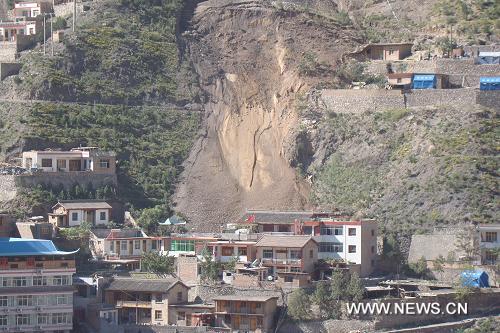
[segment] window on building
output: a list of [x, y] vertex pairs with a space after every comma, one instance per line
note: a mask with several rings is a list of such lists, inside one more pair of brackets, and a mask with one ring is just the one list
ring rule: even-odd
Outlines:
[[12, 281], [12, 285], [16, 287], [22, 287], [27, 286], [27, 278], [25, 277], [14, 277]]
[[289, 225], [278, 225], [278, 232], [290, 232], [291, 229]]
[[8, 296], [0, 296], [0, 307], [7, 307], [8, 305]]
[[238, 255], [241, 256], [246, 256], [247, 254], [247, 248], [245, 247], [238, 247]]
[[234, 252], [233, 248], [231, 247], [222, 247], [221, 255], [224, 256], [232, 256]]
[[306, 226], [302, 228], [302, 231], [304, 235], [312, 235], [312, 226]]
[[40, 325], [49, 324], [49, 314], [46, 313], [42, 313], [37, 315], [37, 324]]
[[371, 235], [372, 237], [375, 236], [375, 230], [372, 229], [371, 231]]
[[263, 232], [273, 232], [274, 230], [274, 225], [270, 224], [264, 224], [263, 227]]
[[314, 256], [314, 251], [311, 249], [309, 252], [309, 257], [312, 259]]
[[372, 254], [375, 253], [375, 246], [371, 246], [371, 252]]
[[0, 326], [7, 326], [8, 324], [8, 316], [6, 315], [0, 315]]
[[256, 324], [257, 328], [262, 328], [263, 324], [263, 321], [261, 317], [257, 317]]
[[320, 230], [320, 234], [323, 235], [342, 235], [343, 233], [343, 229], [344, 228], [340, 227], [322, 226]]
[[497, 232], [485, 232], [485, 242], [497, 242]]
[[299, 267], [290, 267], [290, 271], [293, 272], [301, 272], [301, 268]]
[[162, 311], [160, 310], [155, 310], [155, 320], [162, 320]]
[[326, 242], [321, 242], [319, 248], [319, 252], [324, 253], [336, 253], [343, 252], [343, 245], [342, 243]]
[[189, 251], [193, 252], [195, 249], [194, 240], [173, 240], [171, 241], [170, 250], [173, 251]]
[[284, 282], [293, 282], [293, 276], [287, 275], [284, 277]]
[[72, 221], [78, 221], [78, 214], [77, 212], [73, 212], [72, 215]]
[[395, 50], [391, 49], [389, 49], [388, 53], [390, 54], [388, 55], [393, 55], [395, 52]]
[[16, 302], [17, 306], [32, 306], [33, 304], [33, 297], [30, 295], [22, 295], [16, 297]]
[[356, 253], [356, 245], [349, 245], [348, 248], [348, 253]]
[[290, 250], [290, 258], [293, 259], [301, 259], [301, 254], [302, 254], [301, 250]]
[[135, 240], [134, 243], [134, 249], [139, 250], [140, 248], [140, 240]]
[[255, 308], [257, 309], [261, 309], [262, 305], [260, 302], [256, 302], [258, 303], [255, 303]]
[[111, 241], [110, 244], [110, 251], [113, 252], [114, 252], [114, 241]]
[[485, 264], [489, 265], [493, 265], [496, 264], [497, 258], [498, 258], [498, 254], [494, 251], [490, 250], [486, 250], [485, 253]]
[[100, 220], [103, 221], [107, 219], [106, 214], [106, 212], [100, 212]]
[[68, 299], [67, 295], [57, 295], [56, 298], [56, 304], [59, 305], [66, 305], [68, 303]]
[[348, 235], [351, 236], [356, 236], [356, 228], [348, 228]]
[[263, 252], [263, 258], [266, 259], [272, 259], [273, 257], [273, 250], [271, 249], [264, 249]]
[[122, 251], [126, 251], [127, 249], [127, 243], [129, 242], [125, 241], [121, 241], [120, 243], [120, 247]]
[[63, 169], [67, 168], [66, 167], [66, 160], [62, 159], [63, 160], [59, 159], [57, 161], [57, 166], [58, 170]]
[[374, 267], [375, 263], [375, 262], [372, 258], [371, 262], [371, 266]]
[[397, 83], [401, 83], [402, 81], [402, 79], [401, 78], [397, 78]]
[[179, 312], [178, 310], [177, 315], [177, 320], [181, 321], [185, 320], [186, 315], [185, 312]]
[[52, 167], [52, 159], [42, 159], [42, 167], [47, 168]]
[[161, 303], [163, 302], [163, 298], [162, 294], [155, 294], [155, 302], [157, 303]]
[[12, 285], [12, 279], [7, 277], [4, 277], [2, 280], [2, 286], [4, 287], [8, 287]]
[[178, 292], [177, 293], [177, 301], [180, 301], [178, 302], [182, 301], [183, 297], [183, 295], [182, 291]]
[[99, 164], [100, 168], [103, 168], [108, 169], [110, 167], [110, 163], [109, 159], [100, 159]]
[[152, 240], [151, 242], [151, 246], [153, 250], [156, 250], [157, 248], [157, 242], [156, 240]]
[[16, 325], [20, 326], [23, 325], [30, 325], [30, 315], [26, 314], [17, 314], [16, 317]]
[[44, 276], [36, 276], [34, 277], [33, 278], [33, 286], [46, 286], [47, 284], [47, 278]]
[[55, 275], [57, 276], [53, 276], [53, 285], [69, 285], [70, 283], [69, 277], [65, 275]]
[[70, 323], [68, 319], [69, 317], [67, 313], [53, 313], [51, 323], [54, 325]]

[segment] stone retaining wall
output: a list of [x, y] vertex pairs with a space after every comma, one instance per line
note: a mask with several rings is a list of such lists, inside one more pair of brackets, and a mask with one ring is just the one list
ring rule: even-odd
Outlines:
[[480, 105], [492, 108], [500, 108], [500, 92], [496, 91], [480, 91], [475, 88], [463, 88], [461, 89], [437, 89], [413, 90], [404, 94], [398, 90], [371, 90], [367, 89], [353, 90], [346, 90], [342, 89], [334, 90], [322, 90], [319, 94], [318, 101], [324, 105], [329, 112], [354, 114], [361, 113], [368, 111], [384, 111], [390, 109], [414, 107], [437, 106], [449, 106], [460, 107], [474, 105]]
[[17, 193], [17, 189], [15, 183], [15, 176], [13, 175], [0, 175], [0, 206], [2, 202], [6, 202], [10, 201], [14, 199]]
[[16, 60], [17, 48], [17, 44], [14, 42], [0, 42], [0, 62], [15, 62]]
[[378, 111], [397, 108], [403, 108], [405, 107], [403, 94], [397, 90], [371, 90], [367, 89], [363, 90], [355, 90], [339, 89], [337, 90], [323, 90], [320, 95], [320, 99], [328, 109], [330, 111], [337, 113], [362, 113], [368, 111]]
[[76, 184], [84, 186], [90, 183], [95, 188], [101, 187], [107, 185], [117, 186], [117, 179], [116, 175], [102, 174], [88, 172], [65, 172], [63, 173], [45, 173], [21, 175], [16, 177], [16, 185], [20, 187], [32, 187], [41, 184], [56, 186], [62, 185], [66, 189], [71, 189]]

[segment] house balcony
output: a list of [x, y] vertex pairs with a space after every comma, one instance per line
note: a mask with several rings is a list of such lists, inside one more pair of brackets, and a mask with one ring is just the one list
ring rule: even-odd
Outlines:
[[483, 241], [480, 243], [480, 247], [486, 249], [494, 249], [500, 247], [500, 243], [499, 241], [491, 242], [487, 242]]
[[247, 308], [239, 308], [239, 309], [235, 307], [220, 307], [222, 308], [218, 308], [215, 312], [215, 314], [229, 314], [236, 315], [257, 316], [264, 316], [263, 310], [259, 310]]
[[300, 259], [280, 258], [265, 258], [261, 260], [264, 265], [294, 265], [299, 266], [302, 264], [302, 260]]
[[119, 308], [145, 308], [149, 309], [152, 308], [152, 304], [151, 301], [129, 301], [119, 300], [118, 302], [117, 300], [116, 307]]

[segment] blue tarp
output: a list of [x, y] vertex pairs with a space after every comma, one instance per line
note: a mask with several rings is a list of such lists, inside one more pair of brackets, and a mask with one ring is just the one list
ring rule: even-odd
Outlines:
[[480, 90], [500, 90], [500, 77], [481, 77], [480, 80]]
[[56, 247], [51, 240], [28, 239], [18, 238], [0, 238], [0, 257], [17, 256], [29, 256], [52, 255], [69, 255], [78, 252], [77, 250], [71, 252], [59, 251]]
[[436, 75], [430, 74], [416, 74], [413, 76], [412, 83], [412, 88], [415, 89], [435, 89], [436, 87], [437, 80]]
[[469, 287], [481, 288], [485, 288], [489, 287], [489, 279], [488, 275], [485, 271], [479, 270], [468, 270], [461, 273], [461, 278], [462, 286]]

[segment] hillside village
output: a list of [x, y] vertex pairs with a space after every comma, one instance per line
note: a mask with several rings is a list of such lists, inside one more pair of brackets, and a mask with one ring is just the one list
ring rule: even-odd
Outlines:
[[[79, 95], [72, 101], [64, 91], [54, 102], [39, 96], [19, 101], [24, 95], [12, 92], [17, 80], [26, 81], [34, 54], [48, 60], [63, 54], [67, 40], [78, 39], [73, 23], [99, 7], [99, 1], [82, 2], [37, 0], [0, 2], [0, 86], [9, 92], [0, 99], [37, 108], [29, 117], [47, 117], [18, 147], [2, 145], [0, 169], [0, 331], [15, 332], [341, 332], [464, 332], [475, 327], [485, 327], [484, 333], [498, 328], [500, 311], [500, 288], [497, 150], [497, 128], [500, 105], [500, 44], [465, 45], [452, 44], [443, 50], [418, 49], [415, 43], [396, 41], [364, 43], [341, 54], [342, 64], [328, 86], [316, 85], [298, 98], [297, 110], [301, 115], [297, 149], [290, 160], [305, 189], [309, 185], [316, 204], [298, 209], [281, 209], [272, 204], [262, 209], [262, 199], [252, 199], [256, 206], [239, 207], [242, 202], [224, 201], [239, 213], [218, 212], [216, 206], [203, 220], [208, 207], [221, 198], [222, 188], [212, 187], [201, 190], [188, 179], [200, 179], [196, 164], [199, 152], [184, 148], [167, 152], [165, 164], [155, 164], [155, 145], [137, 144], [148, 156], [141, 160], [132, 149], [118, 152], [117, 142], [122, 139], [132, 147], [135, 128], [129, 127], [123, 138], [109, 132], [109, 141], [99, 141], [87, 136], [98, 134], [81, 123], [83, 118], [114, 103], [113, 95], [92, 103]], [[459, 150], [450, 153], [474, 160], [494, 180], [481, 196], [488, 207], [453, 223], [430, 223], [405, 229], [404, 237], [398, 237], [398, 227], [357, 203], [371, 200], [373, 189], [362, 186], [359, 177], [369, 181], [370, 174], [347, 173], [360, 193], [353, 193], [357, 200], [345, 199], [346, 188], [316, 181], [323, 175], [315, 172], [317, 159], [327, 161], [327, 145], [313, 136], [324, 129], [320, 126], [324, 117], [339, 124], [344, 116], [374, 117], [383, 122], [412, 117], [424, 123], [423, 115], [449, 108], [461, 118], [471, 107], [481, 121], [492, 122], [493, 129], [485, 126], [476, 130], [486, 136], [483, 151]], [[436, 303], [443, 307], [451, 302], [467, 302], [468, 313], [417, 314], [349, 314], [346, 303], [377, 304]], [[210, 134], [196, 136], [182, 133], [197, 127], [200, 108], [194, 103], [182, 106], [176, 105], [169, 112], [181, 114], [166, 129], [156, 128], [155, 135], [166, 131], [169, 139], [186, 134], [186, 141], [209, 140]], [[314, 54], [306, 54], [297, 67], [299, 75], [314, 76], [328, 67]], [[392, 161], [402, 155], [409, 170], [417, 161], [412, 149], [401, 144], [391, 154]], [[440, 150], [439, 144], [429, 146], [422, 138], [419, 149], [431, 155]], [[249, 188], [267, 178], [255, 170], [255, 158]], [[162, 117], [152, 111], [146, 116], [154, 129]], [[272, 5], [284, 12], [295, 6], [291, 1]], [[339, 126], [336, 131], [346, 138], [359, 135]], [[176, 169], [174, 162], [193, 159], [191, 166]], [[79, 107], [84, 108], [75, 119], [63, 118]], [[228, 82], [236, 82], [239, 74], [223, 73]], [[466, 145], [452, 138], [445, 142], [459, 148]], [[51, 112], [62, 117], [55, 121], [62, 131], [48, 118]], [[209, 168], [223, 169], [215, 156]], [[168, 175], [157, 172], [155, 167], [168, 169]], [[141, 106], [130, 106], [126, 104], [134, 114]], [[326, 194], [338, 200], [327, 203]], [[169, 189], [180, 182], [175, 194]], [[11, 136], [4, 127], [6, 143]], [[167, 145], [163, 137], [157, 145]], [[35, 136], [42, 131], [50, 136]], [[393, 173], [392, 178], [407, 177]]]

